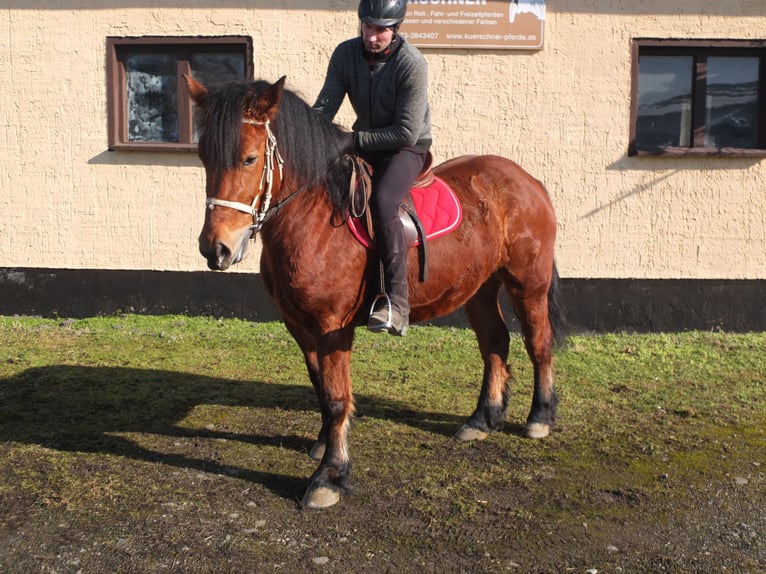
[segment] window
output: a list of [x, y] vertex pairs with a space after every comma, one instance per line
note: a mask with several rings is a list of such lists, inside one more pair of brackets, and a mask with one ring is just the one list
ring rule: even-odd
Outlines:
[[173, 37], [107, 38], [107, 79], [109, 138], [109, 150], [185, 151], [195, 150], [197, 141], [195, 113], [182, 79], [182, 74], [187, 74], [204, 83], [208, 83], [253, 77], [252, 40], [244, 36], [222, 37]]
[[630, 144], [629, 155], [743, 155], [766, 156], [766, 86], [762, 80], [766, 75], [766, 41], [660, 40], [635, 40], [633, 46], [633, 65]]

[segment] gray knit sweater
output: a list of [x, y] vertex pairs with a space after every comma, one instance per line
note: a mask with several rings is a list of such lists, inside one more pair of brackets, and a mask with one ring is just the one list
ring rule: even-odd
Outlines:
[[343, 42], [337, 46], [330, 60], [325, 82], [313, 107], [332, 121], [347, 94], [357, 117], [353, 127], [361, 151], [378, 151], [393, 150], [412, 146], [431, 147], [431, 128], [428, 98], [428, 83], [427, 62], [419, 51], [400, 36], [398, 40], [401, 44], [389, 58], [383, 61], [371, 62], [364, 52], [362, 39], [358, 37]]

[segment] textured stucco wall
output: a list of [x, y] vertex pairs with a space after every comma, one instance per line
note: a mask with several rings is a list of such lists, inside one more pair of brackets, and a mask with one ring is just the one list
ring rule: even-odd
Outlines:
[[[766, 278], [766, 208], [763, 189], [765, 160], [730, 158], [627, 158], [629, 110], [631, 38], [640, 37], [679, 38], [766, 38], [766, 6], [759, 0], [733, 0], [710, 7], [710, 0], [690, 0], [682, 2], [549, 0], [543, 51], [424, 50], [430, 69], [436, 160], [466, 153], [497, 153], [514, 159], [548, 186], [559, 216], [558, 262], [562, 276], [602, 278]], [[105, 44], [106, 36], [247, 34], [254, 38], [255, 76], [273, 80], [287, 74], [289, 86], [313, 102], [333, 46], [356, 31], [355, 0], [287, 0], [278, 2], [231, 0], [174, 2], [114, 1], [5, 0], [0, 11], [0, 267], [131, 269], [195, 271], [206, 268], [195, 247], [203, 213], [204, 177], [196, 155], [179, 153], [107, 152]], [[257, 259], [251, 256], [238, 270], [257, 271]], [[350, 125], [351, 115], [346, 108], [339, 119]]]

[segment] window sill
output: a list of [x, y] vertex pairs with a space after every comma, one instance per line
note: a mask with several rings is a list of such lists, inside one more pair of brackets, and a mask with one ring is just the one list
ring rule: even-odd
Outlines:
[[632, 157], [736, 157], [766, 158], [766, 149], [744, 148], [725, 147], [723, 148], [701, 148], [679, 147], [665, 147], [661, 148], [631, 148], [627, 154]]
[[108, 151], [126, 151], [149, 152], [197, 152], [198, 147], [196, 143], [187, 144], [179, 143], [145, 142], [131, 142], [127, 143], [118, 143], [110, 145]]

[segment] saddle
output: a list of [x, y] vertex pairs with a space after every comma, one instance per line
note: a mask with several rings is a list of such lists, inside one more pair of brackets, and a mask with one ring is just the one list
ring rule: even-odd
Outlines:
[[[409, 194], [399, 206], [399, 217], [402, 222], [407, 246], [417, 246], [420, 264], [420, 282], [425, 281], [427, 274], [427, 242], [450, 233], [457, 228], [462, 219], [462, 207], [454, 192], [445, 181], [434, 174], [432, 168], [432, 156], [429, 151], [424, 167], [414, 182]], [[352, 159], [353, 170], [350, 187], [351, 205], [355, 206], [348, 219], [348, 226], [353, 236], [368, 249], [375, 249], [374, 235], [372, 228], [371, 214], [367, 208], [367, 201], [371, 192], [371, 180], [372, 168], [361, 158], [355, 155]]]

